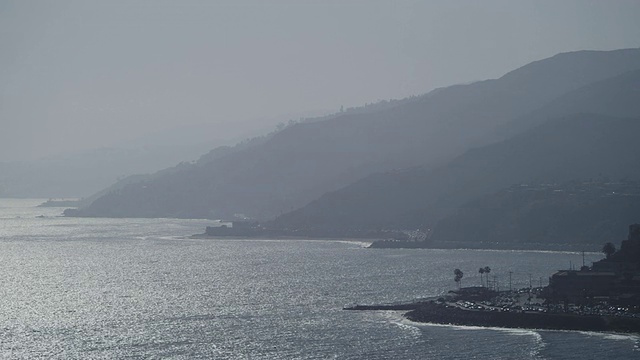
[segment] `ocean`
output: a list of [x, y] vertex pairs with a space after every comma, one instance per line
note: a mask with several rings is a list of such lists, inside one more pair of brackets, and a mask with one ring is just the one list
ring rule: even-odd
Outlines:
[[[455, 287], [452, 270], [459, 267], [464, 273], [463, 286], [480, 285], [479, 267], [491, 266], [490, 280], [507, 289], [510, 270], [513, 288], [544, 285], [555, 270], [582, 265], [582, 254], [569, 252], [367, 249], [364, 243], [343, 241], [273, 240], [224, 240], [190, 239], [191, 234], [202, 233], [210, 221], [174, 219], [105, 219], [61, 217], [62, 208], [36, 208], [42, 200], [0, 199], [0, 357], [6, 359], [143, 359], [156, 358], [179, 359], [640, 359], [640, 337], [635, 335], [563, 331], [522, 330], [418, 324], [405, 320], [399, 311], [343, 311], [346, 305], [401, 302], [440, 295]], [[587, 263], [600, 259], [602, 254], [586, 253]]]

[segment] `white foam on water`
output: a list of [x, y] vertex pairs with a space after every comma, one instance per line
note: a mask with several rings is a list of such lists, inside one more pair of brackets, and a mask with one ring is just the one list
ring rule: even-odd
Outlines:
[[360, 247], [365, 248], [369, 247], [372, 243], [372, 242], [363, 241], [353, 240], [333, 240], [334, 242], [347, 244], [351, 244], [356, 245]]
[[416, 328], [419, 332], [420, 327], [446, 327], [454, 330], [465, 331], [487, 331], [487, 330], [500, 332], [512, 336], [528, 336], [533, 337], [534, 343], [529, 355], [533, 358], [540, 358], [540, 354], [546, 345], [542, 336], [537, 330], [531, 329], [510, 328], [494, 327], [473, 326], [465, 325], [444, 324], [430, 323], [415, 322], [405, 318], [400, 311], [395, 316], [402, 316], [402, 319], [397, 323]]
[[637, 342], [640, 341], [640, 336], [632, 334], [614, 333], [598, 332], [582, 331], [578, 331], [578, 333], [583, 334], [588, 336], [599, 337], [603, 339], [609, 340], [626, 341], [633, 341]]
[[390, 321], [395, 322], [418, 329], [422, 326], [437, 327], [446, 327], [458, 330], [471, 330], [475, 331], [480, 330], [487, 330], [498, 331], [512, 335], [519, 336], [534, 336], [538, 341], [542, 341], [542, 338], [538, 331], [533, 329], [508, 328], [498, 327], [489, 327], [465, 325], [445, 324], [441, 324], [426, 322], [416, 322], [408, 319], [403, 316], [406, 311], [394, 310], [382, 311]]
[[379, 313], [386, 321], [410, 333], [414, 337], [421, 337], [422, 332], [419, 326], [420, 323], [413, 322], [407, 319], [403, 315], [407, 312], [403, 310], [381, 310], [375, 312]]
[[412, 336], [417, 337], [421, 336], [421, 331], [419, 327], [401, 322], [393, 322], [391, 323], [399, 327], [404, 330], [406, 330], [411, 333]]
[[182, 240], [187, 239], [186, 237], [182, 236], [155, 236], [151, 237], [147, 237], [144, 239], [162, 240]]

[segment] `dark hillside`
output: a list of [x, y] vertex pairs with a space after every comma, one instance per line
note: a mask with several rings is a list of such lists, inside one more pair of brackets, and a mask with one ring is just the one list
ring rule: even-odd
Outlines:
[[626, 119], [606, 117], [601, 115], [576, 115], [560, 120], [553, 120], [509, 140], [470, 151], [451, 162], [435, 169], [417, 168], [371, 176], [338, 191], [327, 194], [305, 207], [280, 217], [275, 222], [275, 226], [295, 228], [405, 228], [432, 227], [443, 217], [450, 214], [461, 205], [483, 195], [495, 192], [516, 183], [559, 183], [577, 179], [599, 178], [606, 175], [613, 179], [640, 179], [640, 159], [636, 137], [640, 130], [640, 118]]
[[627, 224], [640, 222], [640, 182], [618, 181], [576, 181], [562, 184], [553, 184], [517, 185], [463, 205], [456, 212], [440, 221], [434, 229], [432, 240], [444, 243], [451, 242], [477, 244], [513, 244], [531, 243], [544, 244], [591, 244], [593, 249], [600, 249], [605, 242], [624, 238]]

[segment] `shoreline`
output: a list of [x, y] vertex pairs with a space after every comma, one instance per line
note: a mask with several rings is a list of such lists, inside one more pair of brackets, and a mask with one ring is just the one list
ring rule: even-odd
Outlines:
[[[447, 245], [438, 243], [428, 247], [423, 245], [422, 246], [408, 247], [401, 246], [395, 247], [391, 246], [387, 247], [374, 245], [382, 241], [380, 239], [370, 238], [330, 237], [301, 236], [285, 235], [262, 236], [220, 235], [207, 235], [205, 232], [200, 234], [195, 234], [185, 237], [190, 239], [219, 240], [289, 240], [312, 241], [342, 241], [351, 243], [368, 244], [365, 248], [376, 250], [382, 249], [393, 250], [462, 250], [485, 251], [512, 251], [535, 252], [558, 252], [579, 253], [583, 251], [590, 254], [599, 254], [599, 251], [592, 249], [590, 245], [581, 247], [572, 245], [568, 246], [504, 246], [480, 247], [474, 247], [469, 243], [459, 243]], [[586, 246], [590, 250], [585, 250]]]
[[488, 327], [551, 330], [562, 330], [631, 333], [640, 334], [640, 319], [627, 317], [619, 317], [595, 315], [584, 315], [552, 313], [518, 312], [493, 312], [462, 309], [457, 307], [449, 308], [431, 301], [407, 312], [404, 316], [409, 320], [421, 323], [430, 323], [456, 325]]
[[291, 236], [278, 236], [260, 237], [226, 236], [215, 235], [217, 236], [202, 234], [197, 234], [185, 237], [189, 239], [214, 240], [227, 240], [250, 241], [326, 241], [333, 242], [354, 243], [367, 247], [376, 240], [371, 239], [351, 238], [341, 238], [319, 237]]
[[472, 326], [490, 328], [573, 331], [608, 332], [640, 335], [640, 318], [620, 316], [594, 315], [582, 315], [566, 313], [544, 313], [524, 311], [510, 312], [467, 309], [452, 305], [452, 303], [435, 300], [426, 300], [416, 302], [400, 304], [358, 305], [343, 308], [343, 310], [356, 311], [388, 310], [405, 311], [403, 317], [410, 321], [423, 324], [432, 324], [458, 326]]
[[582, 244], [575, 244], [569, 243], [559, 244], [537, 243], [507, 243], [485, 242], [473, 242], [453, 241], [449, 242], [435, 241], [428, 241], [424, 242], [418, 241], [388, 240], [375, 240], [369, 248], [378, 249], [435, 249], [450, 250], [454, 249], [465, 250], [471, 250], [526, 251], [540, 251], [563, 252], [581, 252], [583, 251], [596, 253], [599, 252], [601, 245], [588, 243]]

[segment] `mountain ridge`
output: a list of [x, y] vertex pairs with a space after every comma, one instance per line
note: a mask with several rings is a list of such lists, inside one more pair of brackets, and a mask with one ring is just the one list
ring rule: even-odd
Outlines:
[[471, 150], [447, 164], [436, 169], [416, 168], [398, 172], [373, 175], [338, 191], [326, 194], [305, 207], [279, 217], [273, 222], [273, 226], [287, 228], [323, 227], [330, 228], [372, 228], [376, 229], [401, 228], [411, 229], [433, 227], [439, 220], [470, 200], [517, 183], [536, 181], [560, 182], [605, 175], [617, 178], [640, 179], [640, 158], [634, 148], [634, 138], [640, 130], [640, 118], [617, 118], [598, 115], [578, 114], [559, 120], [554, 119], [524, 133], [502, 142]]
[[[270, 219], [300, 207], [328, 192], [337, 190], [373, 173], [416, 166], [432, 167], [444, 163], [467, 150], [487, 143], [487, 137], [495, 127], [532, 111], [580, 85], [584, 85], [640, 67], [640, 48], [608, 52], [586, 52], [561, 54], [515, 70], [498, 79], [440, 89], [398, 106], [367, 114], [346, 114], [323, 121], [298, 123], [287, 127], [259, 145], [221, 156], [203, 164], [195, 164], [173, 173], [135, 184], [131, 184], [101, 197], [77, 213], [81, 216], [230, 218], [237, 214], [262, 219]], [[549, 76], [542, 77], [535, 69], [546, 64], [551, 68]], [[531, 87], [540, 77], [548, 80]], [[576, 68], [575, 61], [585, 64]], [[575, 60], [587, 56], [588, 60]]]

